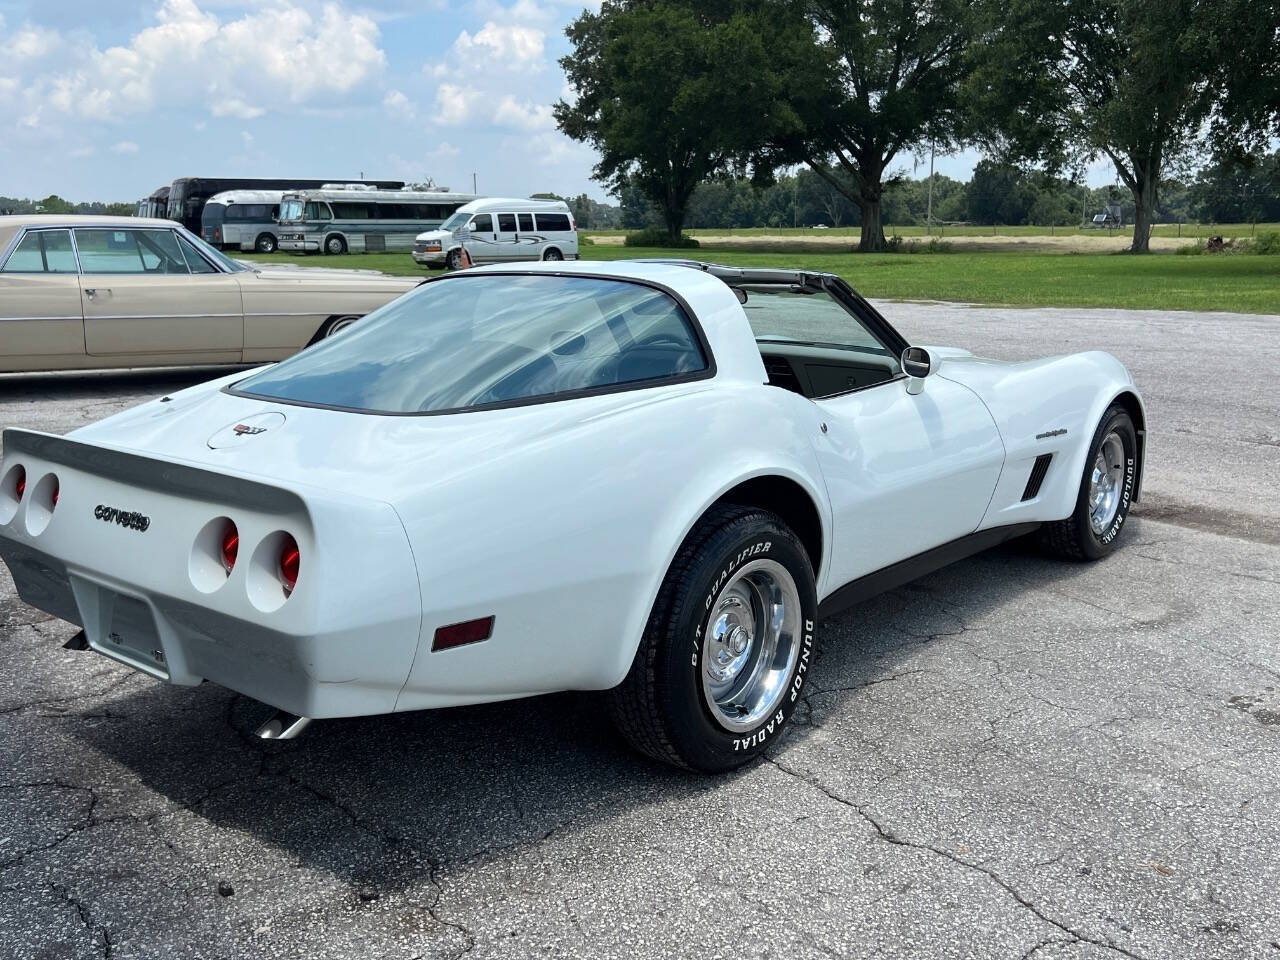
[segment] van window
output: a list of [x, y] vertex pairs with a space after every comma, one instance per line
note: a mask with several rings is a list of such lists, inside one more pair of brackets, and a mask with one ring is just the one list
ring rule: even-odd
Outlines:
[[474, 232], [486, 233], [493, 232], [493, 227], [491, 215], [487, 214], [479, 214], [474, 217], [471, 224], [471, 230]]
[[537, 230], [544, 232], [567, 232], [571, 230], [569, 215], [561, 213], [537, 213]]
[[519, 225], [520, 232], [531, 232], [534, 230], [532, 214], [526, 213], [521, 213], [518, 215]]
[[77, 266], [68, 231], [64, 230], [29, 231], [4, 265], [4, 273], [77, 273]]
[[516, 218], [514, 214], [506, 213], [501, 213], [497, 215], [498, 217], [498, 229], [502, 232], [516, 232]]

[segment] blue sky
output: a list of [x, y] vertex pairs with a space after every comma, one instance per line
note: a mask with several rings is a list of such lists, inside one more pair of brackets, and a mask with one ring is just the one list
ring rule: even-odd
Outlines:
[[[557, 59], [568, 49], [563, 27], [583, 9], [583, 0], [289, 0], [250, 4], [238, 0], [0, 0], [0, 195], [43, 196], [55, 192], [73, 200], [134, 200], [181, 175], [219, 175], [433, 179], [456, 190], [470, 190], [474, 171], [481, 193], [519, 196], [546, 190], [606, 198], [590, 175], [595, 153], [556, 132], [549, 106], [568, 92]], [[970, 153], [938, 160], [938, 172], [966, 180], [978, 156]], [[1112, 182], [1111, 169], [1101, 164], [1090, 171], [1090, 183]], [[927, 174], [928, 157], [913, 175]]]

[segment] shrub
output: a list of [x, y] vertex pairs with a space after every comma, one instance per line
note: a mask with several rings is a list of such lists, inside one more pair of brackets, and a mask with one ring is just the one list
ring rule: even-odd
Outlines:
[[1269, 231], [1260, 234], [1250, 241], [1248, 247], [1248, 253], [1262, 255], [1280, 255], [1280, 232], [1274, 231]]
[[672, 241], [665, 230], [654, 228], [649, 228], [626, 234], [623, 245], [630, 247], [687, 248], [696, 248], [700, 245], [697, 240], [686, 235], [682, 234], [677, 242]]

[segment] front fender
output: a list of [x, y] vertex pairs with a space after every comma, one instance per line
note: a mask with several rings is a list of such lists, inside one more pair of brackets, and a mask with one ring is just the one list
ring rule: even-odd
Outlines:
[[[995, 361], [947, 359], [939, 374], [968, 386], [988, 405], [1001, 433], [1007, 454], [999, 482], [979, 529], [1031, 521], [1055, 521], [1068, 517], [1076, 505], [1080, 480], [1093, 436], [1104, 411], [1120, 396], [1130, 394], [1143, 421], [1141, 399], [1126, 368], [1110, 354], [1096, 351], [1021, 363], [1003, 363]], [[1027, 500], [1022, 500], [1035, 459], [1046, 454], [1053, 456], [1038, 494]]]

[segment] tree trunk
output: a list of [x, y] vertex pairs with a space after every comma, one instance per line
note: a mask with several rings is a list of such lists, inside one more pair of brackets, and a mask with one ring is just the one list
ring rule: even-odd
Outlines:
[[859, 205], [861, 213], [861, 228], [858, 252], [882, 252], [885, 247], [885, 238], [881, 218], [881, 199], [879, 195], [872, 198], [868, 198], [865, 191], [859, 199]]
[[859, 252], [882, 252], [886, 247], [882, 221], [883, 168], [871, 165], [864, 161], [860, 166], [859, 172], [861, 181], [858, 200], [861, 213], [861, 226]]
[[1130, 249], [1131, 253], [1149, 253], [1150, 236], [1155, 214], [1158, 185], [1158, 165], [1152, 164], [1143, 170], [1138, 171], [1133, 192], [1135, 204], [1135, 214], [1133, 238]]

